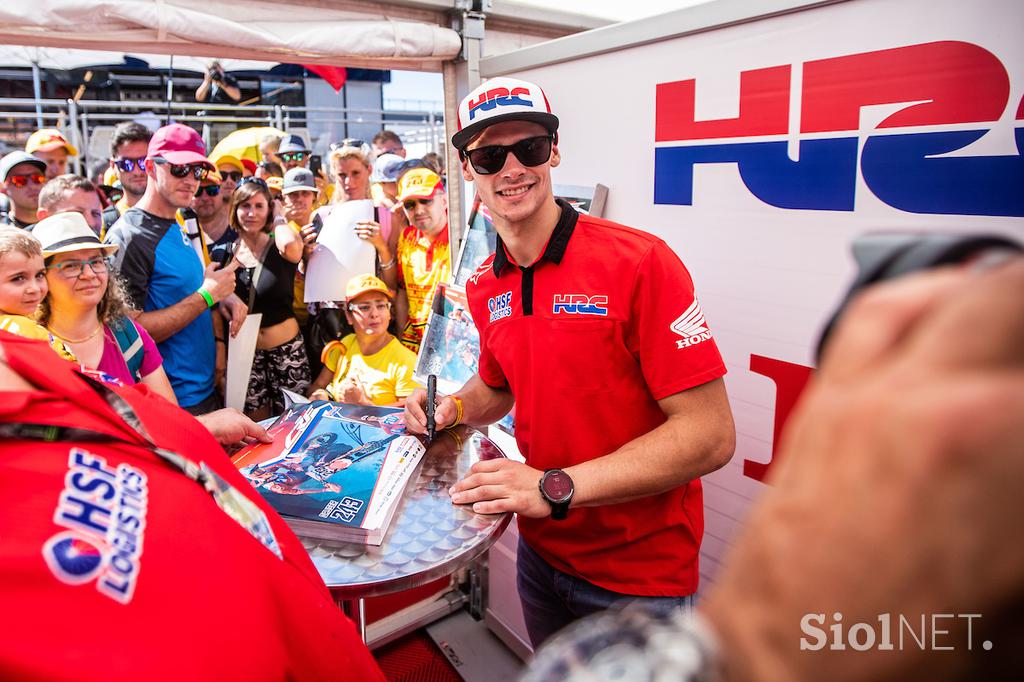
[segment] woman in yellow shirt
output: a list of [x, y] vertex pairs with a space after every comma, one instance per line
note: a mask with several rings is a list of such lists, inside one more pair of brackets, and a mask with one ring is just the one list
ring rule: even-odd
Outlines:
[[345, 316], [356, 332], [326, 345], [321, 357], [324, 366], [320, 374], [310, 388], [309, 398], [367, 405], [401, 406], [414, 389], [421, 386], [412, 377], [417, 356], [402, 345], [388, 329], [392, 320], [392, 293], [383, 281], [371, 274], [356, 277], [349, 281], [346, 290]]

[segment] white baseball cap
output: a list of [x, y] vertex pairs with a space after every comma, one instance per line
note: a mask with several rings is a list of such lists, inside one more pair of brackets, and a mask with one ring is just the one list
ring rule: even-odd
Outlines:
[[458, 131], [452, 137], [452, 145], [461, 152], [469, 142], [488, 126], [505, 121], [522, 120], [539, 123], [554, 135], [558, 130], [559, 120], [552, 112], [547, 98], [540, 86], [530, 82], [508, 77], [497, 77], [486, 81], [473, 90], [460, 103], [458, 111]]

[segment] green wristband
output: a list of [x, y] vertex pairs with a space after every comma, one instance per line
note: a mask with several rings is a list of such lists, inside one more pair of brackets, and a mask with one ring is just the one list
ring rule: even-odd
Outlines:
[[196, 292], [199, 293], [206, 303], [208, 308], [211, 308], [216, 304], [211, 294], [204, 287], [200, 287]]

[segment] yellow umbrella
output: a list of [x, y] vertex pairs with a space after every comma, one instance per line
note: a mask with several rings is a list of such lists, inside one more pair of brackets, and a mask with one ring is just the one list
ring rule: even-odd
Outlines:
[[214, 158], [225, 156], [233, 156], [239, 159], [248, 159], [256, 163], [262, 161], [259, 149], [259, 145], [263, 138], [270, 134], [281, 136], [286, 134], [273, 127], [264, 126], [239, 129], [229, 134], [217, 144], [208, 156]]

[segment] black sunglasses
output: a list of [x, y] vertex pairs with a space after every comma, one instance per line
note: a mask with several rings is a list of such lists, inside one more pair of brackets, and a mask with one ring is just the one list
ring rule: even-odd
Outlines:
[[236, 171], [218, 171], [224, 181], [229, 179], [237, 183], [243, 178], [243, 173]]
[[470, 163], [478, 173], [486, 175], [497, 173], [504, 167], [508, 153], [511, 152], [524, 167], [533, 167], [538, 166], [548, 161], [552, 150], [553, 136], [545, 135], [523, 139], [511, 145], [496, 145], [486, 146], [470, 150], [462, 150], [459, 154], [469, 159]]
[[433, 202], [435, 198], [431, 197], [430, 198], [408, 199], [403, 202], [404, 209], [411, 211], [415, 210], [418, 203], [425, 206], [430, 206]]
[[194, 197], [199, 198], [205, 193], [209, 197], [214, 197], [219, 195], [221, 190], [220, 186], [215, 184], [210, 185], [200, 186], [195, 193]]
[[146, 166], [145, 164], [146, 160], [144, 156], [136, 159], [124, 158], [115, 160], [115, 165], [121, 172], [131, 172], [137, 168], [141, 171], [146, 171]]
[[186, 178], [190, 173], [194, 179], [200, 181], [206, 178], [209, 172], [208, 168], [201, 164], [188, 164], [186, 165], [172, 164], [161, 157], [153, 157], [152, 160], [159, 165], [167, 165], [172, 176], [179, 179]]

